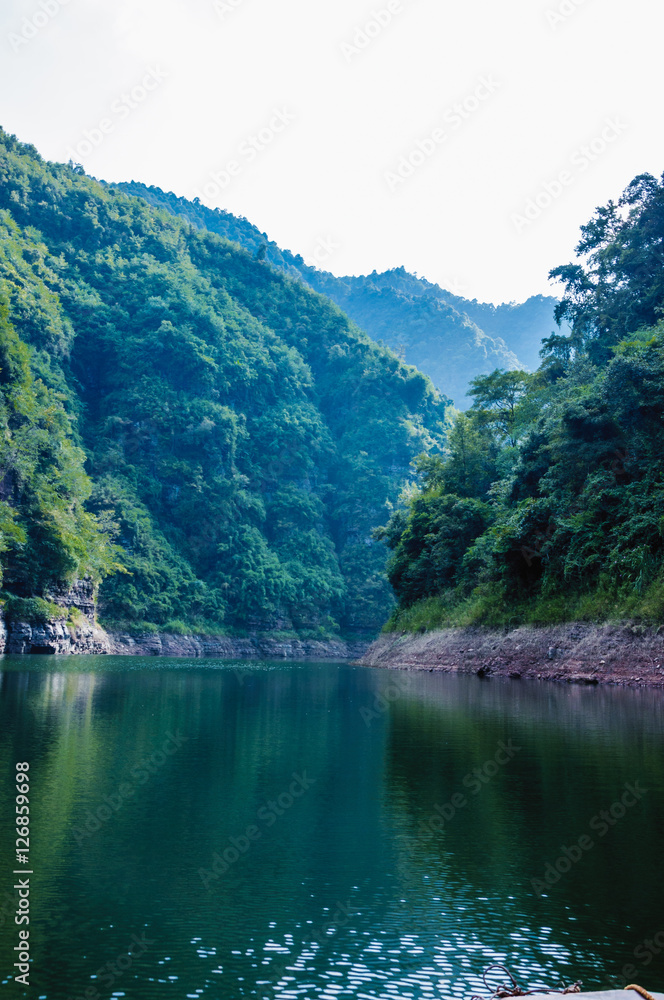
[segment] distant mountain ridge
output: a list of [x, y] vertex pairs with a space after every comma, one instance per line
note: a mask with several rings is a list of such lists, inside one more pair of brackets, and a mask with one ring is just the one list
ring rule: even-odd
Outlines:
[[508, 303], [497, 306], [463, 298], [401, 268], [359, 277], [340, 277], [308, 265], [302, 256], [283, 249], [247, 220], [220, 209], [209, 209], [197, 200], [192, 201], [137, 182], [110, 185], [183, 218], [196, 228], [217, 233], [241, 246], [330, 298], [374, 340], [382, 342], [430, 377], [436, 386], [463, 409], [470, 403], [466, 393], [469, 381], [477, 375], [497, 369], [538, 368], [541, 340], [551, 334], [555, 326], [553, 312], [558, 300], [551, 296], [535, 295], [522, 304]]

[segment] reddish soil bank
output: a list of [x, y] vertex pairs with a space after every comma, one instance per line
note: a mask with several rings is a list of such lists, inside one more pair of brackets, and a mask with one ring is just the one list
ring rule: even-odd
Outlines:
[[608, 684], [664, 688], [664, 626], [648, 627], [631, 623], [608, 625], [574, 623], [545, 627], [524, 626], [511, 630], [494, 630], [476, 627], [428, 632], [423, 634], [393, 633], [382, 635], [359, 660], [361, 665], [433, 671], [472, 673], [482, 676], [503, 676], [516, 679], [529, 678], [581, 684]]

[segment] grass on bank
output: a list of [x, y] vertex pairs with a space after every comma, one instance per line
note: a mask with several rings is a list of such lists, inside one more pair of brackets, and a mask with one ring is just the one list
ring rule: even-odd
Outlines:
[[563, 595], [537, 596], [519, 601], [507, 601], [500, 587], [496, 585], [479, 588], [469, 597], [461, 597], [454, 591], [447, 591], [441, 594], [423, 599], [407, 607], [397, 607], [384, 627], [383, 632], [409, 632], [413, 633], [472, 626], [499, 628], [526, 625], [544, 626], [582, 621], [600, 624], [629, 620], [651, 625], [664, 623], [664, 580], [658, 578], [645, 591], [637, 592], [632, 588], [620, 589], [605, 583], [592, 592]]
[[189, 622], [179, 619], [170, 620], [160, 625], [146, 621], [134, 621], [109, 619], [101, 616], [99, 623], [101, 628], [108, 633], [120, 633], [129, 635], [136, 638], [148, 635], [168, 634], [186, 637], [197, 636], [216, 638], [226, 637], [231, 633], [218, 624], [200, 620]]
[[38, 597], [26, 598], [20, 598], [4, 592], [2, 596], [2, 603], [6, 620], [10, 622], [23, 622], [35, 625], [42, 625], [51, 621], [64, 618], [66, 613], [62, 607], [54, 603]]

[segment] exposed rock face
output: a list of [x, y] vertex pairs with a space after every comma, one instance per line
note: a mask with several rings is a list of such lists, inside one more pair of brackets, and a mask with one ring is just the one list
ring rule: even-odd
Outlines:
[[230, 659], [288, 659], [339, 660], [356, 659], [368, 651], [369, 641], [356, 641], [348, 643], [340, 640], [320, 641], [296, 640], [282, 641], [263, 634], [245, 638], [159, 634], [134, 637], [127, 634], [107, 633], [89, 620], [75, 628], [63, 618], [44, 624], [13, 622], [6, 625], [0, 617], [0, 653], [13, 654], [107, 654], [137, 656], [162, 656], [187, 658], [216, 657]]
[[498, 676], [520, 679], [535, 678], [582, 684], [611, 684], [664, 687], [664, 628], [632, 624], [594, 625], [590, 623], [572, 623], [538, 628], [525, 626], [509, 631], [478, 628], [450, 629], [421, 634], [393, 633], [381, 636], [359, 661], [362, 665], [433, 671], [473, 673], [481, 677]]
[[341, 640], [282, 640], [271, 638], [269, 634], [257, 634], [246, 638], [203, 636], [185, 636], [162, 634], [133, 637], [126, 634], [110, 633], [110, 652], [119, 655], [190, 657], [221, 657], [229, 659], [289, 659], [340, 660], [355, 659], [367, 652], [369, 641], [345, 642]]
[[[342, 660], [358, 658], [367, 651], [370, 641], [314, 640], [282, 640], [272, 637], [269, 632], [256, 631], [246, 638], [160, 634], [134, 637], [127, 634], [107, 634], [96, 622], [95, 591], [90, 580], [76, 582], [70, 589], [61, 588], [48, 594], [47, 599], [63, 608], [61, 616], [49, 622], [39, 624], [17, 621], [6, 622], [0, 614], [0, 654], [106, 654], [144, 656], [165, 656], [189, 658], [206, 657], [222, 657], [228, 659], [287, 659]], [[79, 614], [74, 614], [72, 623], [72, 608]]]
[[46, 595], [46, 599], [62, 608], [60, 616], [45, 623], [34, 623], [19, 621], [4, 621], [0, 615], [0, 652], [11, 654], [96, 654], [109, 652], [110, 645], [108, 637], [96, 622], [95, 588], [91, 580], [80, 580], [68, 588], [64, 587], [55, 589]]
[[93, 623], [87, 622], [77, 627], [72, 626], [63, 618], [43, 624], [33, 624], [21, 622], [11, 622], [7, 628], [4, 624], [5, 638], [3, 652], [9, 654], [100, 654], [110, 652], [110, 644], [107, 634]]
[[92, 581], [86, 579], [74, 583], [69, 589], [65, 588], [54, 589], [47, 595], [47, 599], [68, 610], [74, 608], [78, 610], [89, 622], [94, 623], [96, 618], [96, 598], [95, 589]]

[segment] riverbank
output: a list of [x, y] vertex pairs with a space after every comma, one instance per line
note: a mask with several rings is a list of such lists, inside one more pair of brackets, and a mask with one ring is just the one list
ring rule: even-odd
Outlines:
[[[104, 630], [98, 623], [96, 594], [92, 582], [88, 579], [76, 582], [70, 587], [55, 588], [47, 595], [48, 601], [25, 600], [11, 603], [0, 612], [0, 654], [17, 655], [94, 655], [159, 656], [189, 658], [214, 657], [229, 659], [355, 660], [366, 654], [371, 638], [353, 638], [305, 639], [288, 633], [257, 629], [241, 636], [158, 633], [131, 634], [125, 631]], [[28, 618], [27, 612], [39, 608], [51, 613], [50, 619], [37, 621]]]
[[243, 637], [180, 635], [164, 633], [137, 635], [104, 631], [91, 616], [81, 616], [74, 621], [65, 617], [44, 623], [14, 622], [6, 623], [0, 618], [0, 654], [25, 655], [33, 654], [157, 656], [189, 658], [212, 657], [231, 659], [284, 659], [339, 660], [357, 659], [366, 653], [370, 643], [368, 639], [347, 641], [342, 639], [314, 640], [275, 637], [267, 633], [256, 633]]
[[268, 633], [257, 633], [244, 637], [204, 636], [185, 636], [162, 633], [137, 637], [119, 633], [108, 633], [110, 654], [132, 656], [209, 657], [232, 659], [344, 660], [361, 658], [370, 646], [370, 641], [346, 641], [341, 639], [315, 640], [275, 638]]
[[585, 622], [543, 627], [523, 626], [509, 631], [474, 627], [436, 631], [420, 634], [390, 633], [380, 636], [359, 660], [359, 664], [367, 666], [448, 672], [472, 673], [484, 677], [494, 676], [515, 679], [534, 679], [583, 684], [607, 684], [664, 688], [664, 626], [651, 627], [633, 623], [597, 625]]

